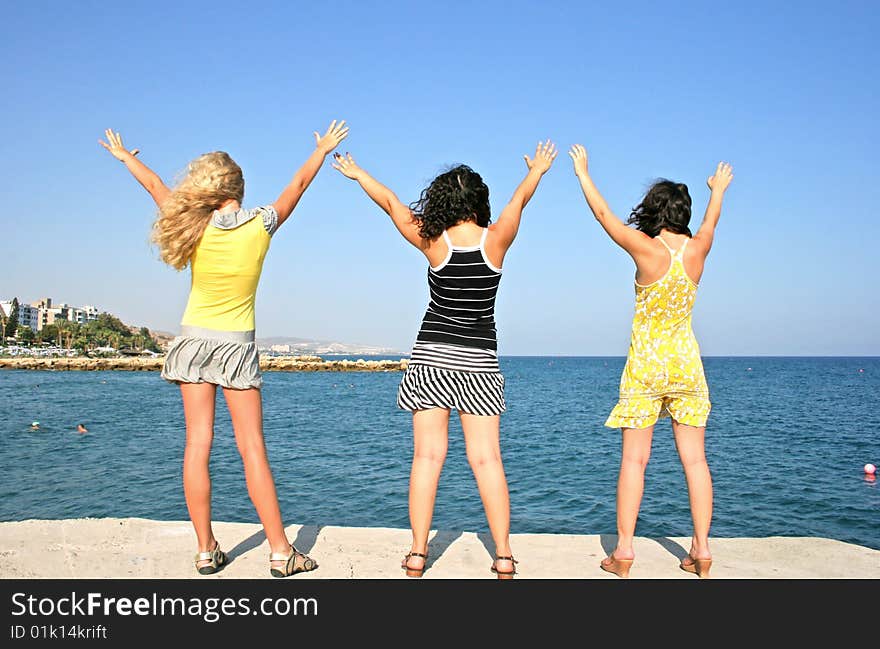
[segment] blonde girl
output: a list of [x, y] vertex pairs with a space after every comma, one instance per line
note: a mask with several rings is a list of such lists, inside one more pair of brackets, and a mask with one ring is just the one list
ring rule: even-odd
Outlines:
[[286, 535], [264, 441], [262, 426], [261, 377], [255, 339], [254, 301], [263, 263], [273, 234], [289, 217], [306, 189], [319, 171], [326, 156], [347, 136], [348, 128], [334, 120], [323, 136], [315, 132], [316, 148], [273, 203], [243, 209], [244, 181], [242, 170], [226, 152], [218, 151], [204, 154], [189, 163], [185, 177], [174, 189], [169, 189], [161, 178], [135, 157], [138, 151], [125, 149], [119, 132], [105, 131], [107, 141], [98, 142], [126, 167], [157, 203], [159, 213], [152, 234], [163, 261], [177, 269], [191, 268], [191, 291], [181, 323], [181, 335], [175, 338], [166, 355], [162, 377], [180, 386], [186, 425], [183, 477], [185, 498], [197, 539], [195, 567], [200, 574], [213, 574], [229, 561], [212, 530], [209, 459], [213, 435], [216, 389], [221, 386], [229, 410], [237, 445], [243, 461], [248, 492], [262, 524], [270, 547], [270, 574], [277, 578], [315, 569], [318, 563], [293, 547]]

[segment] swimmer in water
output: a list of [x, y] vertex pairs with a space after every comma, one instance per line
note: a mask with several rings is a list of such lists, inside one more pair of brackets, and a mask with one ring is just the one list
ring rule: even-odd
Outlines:
[[40, 430], [40, 423], [37, 421], [33, 421], [30, 428], [33, 432], [34, 431]]
[[81, 423], [77, 425], [77, 432], [83, 434], [83, 433], [87, 433], [88, 431], [84, 424]]

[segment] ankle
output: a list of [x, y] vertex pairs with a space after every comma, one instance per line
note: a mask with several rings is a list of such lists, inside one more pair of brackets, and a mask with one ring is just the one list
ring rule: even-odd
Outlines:
[[427, 548], [428, 545], [427, 542], [416, 542], [415, 539], [411, 545], [410, 553], [427, 554], [428, 551]]
[[691, 544], [691, 555], [696, 558], [708, 558], [712, 556], [709, 549], [708, 539], [698, 539], [694, 537]]
[[630, 559], [634, 558], [634, 551], [631, 542], [628, 544], [618, 544], [611, 554], [615, 557], [621, 559]]
[[207, 540], [206, 544], [198, 544], [198, 552], [210, 552], [219, 547], [219, 543], [213, 535]]
[[270, 544], [270, 553], [275, 554], [287, 556], [293, 546], [288, 542], [280, 545]]

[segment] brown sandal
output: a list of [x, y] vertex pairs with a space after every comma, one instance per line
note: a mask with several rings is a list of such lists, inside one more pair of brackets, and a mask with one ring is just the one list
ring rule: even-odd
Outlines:
[[625, 579], [629, 577], [629, 573], [633, 563], [634, 559], [620, 559], [614, 556], [613, 552], [600, 563], [600, 568], [605, 571], [616, 575]]
[[[315, 560], [300, 552], [291, 544], [289, 554], [279, 553], [270, 553], [269, 559], [270, 561], [270, 574], [274, 577], [281, 578], [297, 574], [303, 572], [308, 572], [317, 569], [318, 565]], [[285, 561], [285, 565], [281, 567], [271, 565], [272, 562]]]
[[[515, 574], [517, 574], [516, 565], [519, 562], [512, 557], [514, 556], [496, 556], [490, 568], [491, 572], [495, 573], [499, 579], [513, 579]], [[498, 571], [495, 564], [500, 560], [504, 560], [512, 562], [514, 568], [510, 571]]]
[[[400, 566], [406, 571], [406, 577], [418, 578], [422, 577], [426, 566], [428, 555], [426, 553], [409, 552], [405, 556]], [[408, 565], [408, 560], [412, 557], [418, 557], [424, 559], [425, 562], [421, 568], [413, 568]]]
[[[709, 573], [713, 559], [700, 559], [694, 558], [689, 552], [688, 555], [681, 561], [680, 566], [681, 569], [687, 572], [698, 575], [699, 578], [709, 578]], [[688, 564], [684, 564], [684, 560], [689, 558], [692, 563]]]

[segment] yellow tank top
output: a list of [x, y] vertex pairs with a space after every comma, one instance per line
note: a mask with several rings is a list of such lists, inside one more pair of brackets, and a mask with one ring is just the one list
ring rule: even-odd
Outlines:
[[271, 205], [247, 210], [242, 209], [232, 212], [215, 212], [194, 252], [191, 262], [191, 289], [186, 309], [181, 324], [225, 331], [251, 331], [255, 329], [255, 298], [264, 259], [270, 245], [271, 235], [277, 226], [277, 214]]

